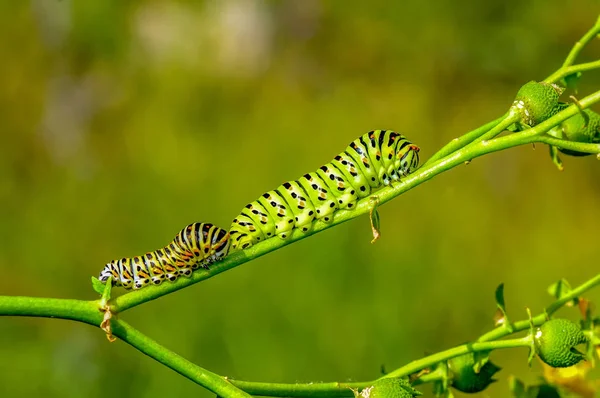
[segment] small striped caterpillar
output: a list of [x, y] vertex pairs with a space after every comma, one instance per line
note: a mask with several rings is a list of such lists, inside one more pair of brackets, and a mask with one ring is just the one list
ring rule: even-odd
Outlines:
[[186, 227], [176, 235], [172, 242], [163, 248], [138, 256], [110, 261], [100, 273], [99, 280], [104, 283], [112, 276], [114, 286], [122, 286], [126, 289], [139, 289], [151, 283], [157, 285], [165, 280], [174, 281], [180, 276], [190, 277], [192, 272], [200, 267], [207, 268], [210, 264], [223, 258], [229, 252], [229, 235], [227, 231], [208, 223], [193, 223]]

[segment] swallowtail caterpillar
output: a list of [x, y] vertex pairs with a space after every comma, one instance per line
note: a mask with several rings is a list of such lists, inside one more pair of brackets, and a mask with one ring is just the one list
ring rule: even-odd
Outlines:
[[399, 133], [389, 130], [376, 130], [367, 133], [357, 139], [331, 161], [313, 172], [305, 174], [297, 180], [285, 182], [274, 190], [266, 192], [256, 200], [246, 205], [242, 212], [233, 221], [229, 231], [232, 250], [245, 249], [261, 241], [277, 236], [283, 239], [287, 239], [295, 228], [305, 232], [311, 231], [313, 220], [332, 221], [337, 209], [353, 209], [358, 200], [369, 196], [375, 191], [412, 173], [419, 165], [419, 148]]
[[176, 235], [172, 242], [163, 248], [138, 256], [114, 260], [106, 264], [99, 277], [100, 282], [105, 283], [111, 275], [114, 286], [122, 286], [126, 289], [139, 289], [150, 284], [158, 285], [165, 280], [174, 281], [180, 276], [190, 277], [192, 272], [200, 267], [208, 268], [210, 264], [221, 259], [226, 256], [229, 250], [229, 235], [227, 231], [208, 223], [193, 223], [186, 227]]

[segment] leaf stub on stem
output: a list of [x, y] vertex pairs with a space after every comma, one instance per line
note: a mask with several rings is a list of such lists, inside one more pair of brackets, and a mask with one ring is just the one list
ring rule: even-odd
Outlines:
[[373, 244], [381, 237], [380, 228], [380, 216], [377, 208], [379, 204], [379, 198], [376, 196], [371, 196], [369, 199], [370, 204], [372, 206], [369, 213], [370, 221], [373, 237], [372, 241], [371, 239], [371, 244]]

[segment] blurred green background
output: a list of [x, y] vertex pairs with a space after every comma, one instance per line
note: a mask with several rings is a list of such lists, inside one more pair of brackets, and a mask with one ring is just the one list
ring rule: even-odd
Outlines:
[[[457, 136], [503, 114], [524, 81], [544, 78], [559, 66], [573, 43], [592, 25], [600, 9], [598, 1], [457, 1], [351, 2], [229, 0], [220, 2], [31, 0], [0, 2], [0, 272], [0, 294], [94, 299], [89, 276], [96, 275], [108, 260], [160, 248], [190, 221], [210, 221], [225, 228], [245, 204], [267, 190], [319, 167], [365, 131], [382, 128], [402, 131], [421, 147], [423, 159]], [[282, 382], [368, 380], [379, 376], [381, 364], [390, 370], [423, 356], [472, 339], [493, 327], [494, 288], [506, 282], [506, 300], [512, 318], [525, 318], [525, 306], [537, 313], [551, 300], [545, 288], [562, 276], [577, 284], [597, 273], [600, 163], [593, 158], [564, 158], [566, 170], [560, 174], [551, 163], [546, 147], [522, 147], [487, 156], [444, 174], [381, 208], [383, 238], [372, 246], [367, 216], [338, 226], [211, 279], [127, 312], [122, 318], [167, 347], [215, 373], [246, 380]], [[109, 344], [100, 330], [73, 322], [26, 318], [1, 318], [0, 323], [0, 392], [10, 397], [192, 396], [208, 398], [211, 394], [121, 342]], [[493, 360], [504, 368], [495, 384], [481, 396], [504, 397], [510, 373], [534, 383], [541, 374], [539, 363], [528, 369], [525, 349], [494, 353]], [[600, 73], [585, 74], [580, 95], [600, 88]], [[582, 57], [590, 61], [600, 48], [597, 42]], [[597, 290], [587, 296], [598, 300]]]

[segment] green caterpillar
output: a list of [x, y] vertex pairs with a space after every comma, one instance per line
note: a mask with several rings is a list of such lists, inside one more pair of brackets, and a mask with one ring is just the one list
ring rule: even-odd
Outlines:
[[297, 180], [286, 182], [274, 190], [265, 193], [255, 201], [248, 204], [233, 221], [229, 231], [232, 250], [245, 249], [261, 241], [277, 236], [283, 239], [288, 238], [294, 229], [299, 229], [303, 232], [309, 232], [315, 219], [330, 222], [338, 209], [351, 209], [355, 207], [357, 200], [367, 197], [373, 191], [397, 181], [413, 172], [419, 165], [419, 148], [399, 133], [389, 130], [375, 130], [365, 134], [354, 141], [330, 162], [320, 167], [317, 171], [305, 174]]

